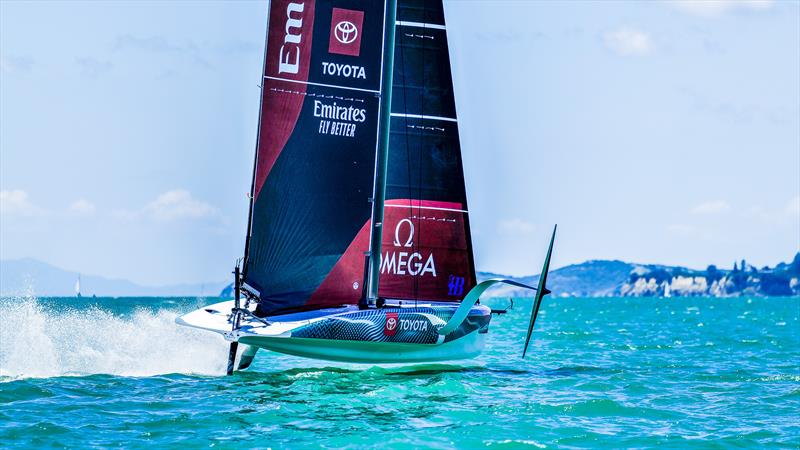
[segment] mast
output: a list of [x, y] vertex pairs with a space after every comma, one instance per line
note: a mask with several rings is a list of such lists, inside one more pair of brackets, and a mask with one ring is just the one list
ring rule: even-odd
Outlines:
[[371, 305], [375, 304], [378, 298], [380, 270], [380, 259], [386, 190], [386, 181], [388, 161], [390, 137], [391, 103], [393, 79], [395, 28], [397, 0], [386, 0], [386, 13], [384, 26], [383, 57], [381, 87], [379, 133], [376, 157], [370, 228], [369, 267], [368, 280], [364, 280], [368, 283], [367, 303]]

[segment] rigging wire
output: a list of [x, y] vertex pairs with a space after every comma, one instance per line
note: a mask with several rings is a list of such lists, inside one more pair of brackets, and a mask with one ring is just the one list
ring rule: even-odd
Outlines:
[[[416, 148], [417, 152], [417, 199], [422, 201], [423, 175], [422, 156], [425, 145], [425, 132], [424, 128], [419, 130], [419, 146]], [[421, 75], [420, 106], [420, 114], [425, 117], [425, 101], [427, 85], [426, 80], [426, 44], [424, 39], [421, 44], [421, 64], [418, 65]], [[418, 237], [414, 244], [414, 248], [415, 252], [419, 252], [423, 234], [422, 226], [424, 222], [421, 217], [418, 220], [419, 227]], [[414, 289], [415, 299], [419, 298], [419, 277], [414, 277]], [[423, 16], [427, 21], [428, 13], [428, 2], [423, 2]], [[419, 216], [422, 216], [421, 208], [418, 208]]]
[[[407, 115], [404, 118], [405, 126], [402, 131], [405, 144], [406, 167], [407, 183], [406, 182], [409, 211], [413, 212], [412, 177], [411, 160], [410, 137], [408, 131], [408, 93], [406, 78], [407, 67], [405, 56], [405, 49], [406, 33], [399, 33], [400, 61], [403, 98], [403, 113]], [[415, 285], [412, 292], [416, 308], [418, 299], [416, 283], [414, 279]], [[411, 222], [414, 225], [413, 215], [412, 213]], [[414, 228], [419, 228], [416, 224]]]

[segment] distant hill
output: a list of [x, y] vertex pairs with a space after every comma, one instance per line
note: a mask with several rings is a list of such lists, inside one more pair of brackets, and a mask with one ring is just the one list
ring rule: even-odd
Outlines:
[[[547, 285], [554, 295], [574, 297], [635, 296], [665, 297], [678, 296], [699, 296], [726, 297], [747, 295], [752, 296], [800, 296], [800, 253], [797, 253], [792, 262], [777, 264], [774, 268], [764, 267], [759, 269], [743, 261], [735, 263], [733, 270], [720, 269], [712, 265], [704, 270], [695, 270], [677, 266], [635, 264], [618, 261], [596, 260], [564, 267], [550, 272]], [[490, 292], [496, 296], [530, 296], [532, 291], [506, 286], [502, 286]], [[538, 283], [539, 275], [513, 278], [523, 283], [534, 286]], [[478, 275], [479, 280], [504, 276], [481, 271]]]
[[[636, 265], [619, 261], [593, 260], [578, 264], [572, 265], [551, 271], [548, 280], [548, 288], [553, 291], [556, 295], [580, 297], [591, 296], [606, 296], [615, 295], [621, 282], [626, 279]], [[503, 275], [480, 271], [477, 275], [479, 280], [498, 277], [503, 278], [511, 278], [522, 283], [532, 286], [537, 286], [539, 275], [520, 277], [510, 277]], [[490, 291], [495, 296], [528, 296], [533, 295], [531, 291], [510, 286], [500, 286]]]
[[[16, 296], [30, 294], [40, 296], [75, 296], [74, 287], [78, 276], [77, 272], [61, 269], [43, 262], [32, 259], [0, 260], [0, 296]], [[117, 297], [140, 296], [216, 296], [227, 283], [223, 282], [195, 284], [180, 284], [164, 286], [143, 286], [124, 279], [111, 279], [81, 273], [81, 290], [84, 297], [93, 295]]]

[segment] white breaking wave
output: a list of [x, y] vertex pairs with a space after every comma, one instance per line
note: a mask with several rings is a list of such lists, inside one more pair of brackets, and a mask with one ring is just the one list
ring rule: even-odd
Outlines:
[[220, 375], [225, 373], [228, 346], [222, 337], [216, 334], [179, 326], [174, 321], [179, 313], [168, 310], [138, 310], [129, 316], [119, 316], [98, 308], [75, 310], [65, 305], [65, 310], [46, 309], [34, 298], [0, 300], [0, 377], [22, 378], [96, 374], [108, 374], [124, 376], [148, 376], [173, 373]]

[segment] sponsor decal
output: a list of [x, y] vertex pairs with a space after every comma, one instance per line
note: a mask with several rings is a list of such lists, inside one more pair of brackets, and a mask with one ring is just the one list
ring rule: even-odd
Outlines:
[[[386, 251], [381, 257], [380, 270], [381, 274], [387, 273], [395, 275], [408, 275], [416, 277], [422, 277], [429, 275], [433, 277], [437, 277], [435, 261], [433, 253], [424, 254], [414, 251]], [[395, 238], [393, 242], [394, 247], [398, 248], [413, 248], [413, 242], [415, 230], [413, 222], [410, 219], [406, 218], [398, 222], [395, 229]]]
[[451, 275], [450, 274], [448, 284], [448, 296], [460, 296], [463, 294], [465, 282], [465, 278], [457, 276]]
[[399, 325], [399, 329], [403, 331], [428, 331], [428, 320], [424, 319], [410, 319], [412, 320], [405, 319], [401, 319]]
[[329, 42], [329, 53], [352, 56], [359, 56], [362, 36], [362, 28], [364, 15], [363, 11], [352, 10], [340, 8], [333, 8], [332, 15]]
[[386, 319], [384, 329], [384, 335], [389, 336], [393, 336], [396, 334], [399, 324], [398, 312], [386, 312]]
[[428, 331], [429, 321], [423, 318], [405, 319], [400, 319], [398, 312], [386, 312], [386, 319], [384, 329], [384, 335], [389, 336], [395, 336], [398, 330], [403, 331], [408, 331], [419, 332]]
[[302, 39], [302, 30], [304, 3], [290, 3], [287, 5], [284, 40], [279, 51], [279, 58], [278, 73], [284, 73], [296, 74], [299, 72], [300, 54], [300, 47]]
[[329, 103], [322, 100], [314, 100], [313, 116], [321, 119], [318, 128], [318, 133], [335, 136], [354, 137], [358, 123], [363, 123], [366, 119], [366, 109], [352, 106], [341, 106], [335, 102]]
[[322, 71], [323, 75], [349, 78], [366, 79], [366, 73], [364, 68], [356, 65], [322, 62]]

